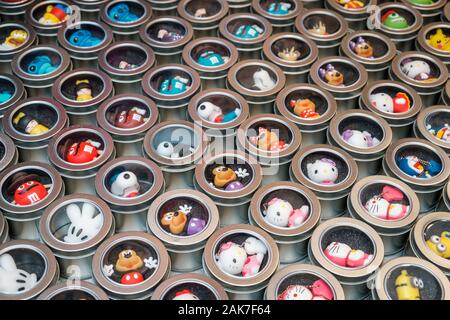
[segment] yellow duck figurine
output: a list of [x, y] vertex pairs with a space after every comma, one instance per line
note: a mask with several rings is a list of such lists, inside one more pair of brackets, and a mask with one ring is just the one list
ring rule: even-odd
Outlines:
[[28, 33], [26, 31], [18, 29], [14, 29], [16, 30], [11, 31], [10, 35], [6, 38], [4, 42], [1, 46], [5, 49], [13, 49], [21, 45], [26, 41], [28, 37]]
[[398, 300], [421, 300], [420, 289], [424, 288], [423, 287], [423, 281], [420, 279], [412, 276], [408, 274], [407, 270], [401, 270], [400, 275], [396, 278], [395, 282], [395, 286]]
[[450, 232], [446, 231], [443, 231], [440, 237], [436, 235], [432, 235], [429, 240], [426, 241], [427, 246], [434, 252], [438, 255], [446, 259], [450, 259]]
[[427, 41], [431, 46], [437, 49], [446, 51], [450, 51], [450, 38], [446, 36], [441, 28], [438, 28], [435, 34], [431, 35], [429, 39]]

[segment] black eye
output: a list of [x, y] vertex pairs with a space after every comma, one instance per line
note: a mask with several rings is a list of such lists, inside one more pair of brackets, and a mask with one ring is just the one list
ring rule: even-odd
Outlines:
[[318, 170], [315, 170], [314, 173], [317, 174], [318, 174]]
[[114, 16], [115, 19], [118, 19], [119, 17], [118, 13], [117, 15], [116, 13]]
[[236, 263], [236, 259], [233, 259], [233, 263]]
[[276, 216], [280, 216], [280, 212], [275, 213], [278, 215]]
[[124, 175], [124, 179], [129, 179], [130, 177], [130, 175], [128, 173]]
[[73, 42], [77, 43], [79, 40], [76, 36], [73, 40]]
[[410, 65], [410, 68], [413, 68], [413, 65]]
[[203, 105], [201, 105], [200, 108], [200, 110], [204, 110], [207, 108]]
[[333, 168], [330, 169], [334, 172], [336, 170]]
[[33, 65], [34, 66], [30, 66], [29, 70], [31, 71], [35, 71], [36, 69], [37, 68]]

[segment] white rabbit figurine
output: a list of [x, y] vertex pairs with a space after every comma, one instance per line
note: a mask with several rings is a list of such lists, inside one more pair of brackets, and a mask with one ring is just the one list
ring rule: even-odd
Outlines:
[[103, 214], [98, 214], [94, 217], [96, 209], [92, 204], [86, 202], [82, 204], [82, 209], [76, 204], [69, 204], [66, 209], [67, 216], [70, 218], [71, 223], [68, 229], [67, 234], [64, 238], [64, 241], [68, 243], [80, 243], [88, 240], [94, 237], [99, 231], [103, 224]]
[[37, 277], [35, 273], [31, 274], [23, 270], [17, 268], [14, 260], [12, 256], [6, 253], [0, 256], [0, 293], [7, 294], [13, 294], [27, 291], [34, 287], [37, 282]]

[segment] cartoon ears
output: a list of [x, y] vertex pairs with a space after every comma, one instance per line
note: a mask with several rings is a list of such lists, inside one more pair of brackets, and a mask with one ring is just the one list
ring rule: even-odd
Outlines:
[[350, 40], [349, 45], [352, 50], [354, 50], [357, 44], [353, 41], [351, 41]]
[[325, 78], [326, 72], [327, 71], [323, 68], [320, 68], [319, 70], [319, 74], [321, 78]]
[[17, 270], [17, 268], [14, 260], [11, 255], [7, 254], [4, 254], [0, 256], [0, 272], [3, 268], [3, 270], [8, 271], [12, 271]]
[[346, 141], [350, 139], [353, 135], [353, 131], [349, 129], [345, 130], [342, 134], [342, 138]]

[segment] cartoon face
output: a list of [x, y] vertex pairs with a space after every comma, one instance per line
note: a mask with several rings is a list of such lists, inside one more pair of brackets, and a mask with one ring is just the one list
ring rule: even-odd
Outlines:
[[313, 295], [311, 291], [306, 287], [301, 285], [290, 285], [278, 298], [278, 300], [311, 300], [313, 299]]
[[142, 259], [137, 254], [134, 250], [124, 250], [119, 253], [117, 263], [116, 261], [115, 269], [120, 272], [127, 272], [139, 269], [139, 268], [143, 267], [144, 264]]
[[406, 60], [402, 61], [401, 68], [402, 72], [408, 77], [414, 80], [420, 81], [424, 81], [432, 79], [431, 74], [431, 69], [430, 65], [426, 62], [421, 60], [417, 60], [405, 59]]
[[389, 28], [396, 29], [405, 29], [410, 27], [410, 26], [406, 19], [395, 11], [393, 10], [389, 10], [381, 17], [381, 21], [383, 25]]
[[247, 254], [244, 248], [232, 242], [226, 242], [228, 243], [223, 243], [220, 247], [219, 251], [216, 256], [217, 263], [221, 270], [229, 274], [233, 275], [237, 275], [241, 273], [244, 267], [245, 263], [247, 259]]
[[63, 22], [68, 19], [70, 11], [69, 7], [65, 5], [61, 4], [57, 4], [55, 5], [49, 5], [46, 7], [46, 11], [43, 15], [39, 20], [40, 23], [46, 25], [54, 25]]
[[34, 204], [44, 199], [48, 194], [47, 190], [39, 181], [30, 180], [18, 186], [14, 194], [14, 200], [16, 204], [21, 206], [30, 205]]
[[214, 176], [214, 185], [217, 187], [221, 188], [225, 187], [229, 183], [237, 180], [237, 176], [235, 172], [230, 168], [223, 166], [219, 166], [215, 168], [214, 168], [212, 172]]
[[424, 285], [422, 280], [416, 277], [414, 277], [408, 274], [407, 270], [401, 270], [401, 274], [396, 278], [395, 283], [396, 291], [398, 300], [421, 300], [420, 290], [424, 288]]
[[427, 246], [435, 253], [441, 257], [448, 259], [450, 258], [450, 232], [446, 231], [443, 231], [440, 236], [436, 235], [432, 235], [426, 242]]
[[355, 41], [350, 41], [349, 45], [350, 45], [351, 50], [355, 52], [358, 56], [365, 58], [373, 58], [373, 46], [362, 37], [358, 37]]
[[362, 132], [358, 130], [353, 130], [347, 129], [349, 130], [345, 130], [342, 134], [342, 139], [351, 145], [360, 148], [368, 148], [373, 147], [379, 144], [380, 142], [376, 137], [372, 137], [372, 136], [369, 132], [365, 131]]
[[312, 100], [308, 99], [303, 99], [290, 100], [289, 105], [292, 109], [293, 107], [293, 112], [298, 116], [302, 118], [309, 118], [311, 119], [320, 117], [320, 114], [315, 111], [316, 110], [316, 106], [314, 102]]
[[338, 177], [338, 170], [336, 166], [335, 162], [327, 158], [321, 158], [323, 159], [317, 160], [313, 163], [307, 163], [307, 174], [308, 178], [314, 182], [321, 184], [328, 185], [334, 184]]
[[410, 207], [406, 205], [401, 202], [404, 198], [403, 192], [396, 188], [392, 186], [387, 185], [384, 186], [380, 195], [376, 195], [371, 198], [366, 202], [365, 207], [368, 213], [374, 217], [385, 220], [399, 220], [404, 218], [408, 214]]
[[48, 131], [49, 129], [45, 126], [41, 124], [35, 119], [33, 117], [29, 116], [23, 112], [19, 112], [13, 119], [13, 124], [16, 129], [21, 132], [24, 133], [32, 135], [37, 135], [42, 134]]
[[135, 197], [139, 195], [140, 185], [137, 176], [131, 171], [123, 171], [111, 177], [111, 192], [115, 195], [121, 197], [130, 198]]
[[85, 140], [87, 141], [77, 142], [72, 144], [66, 153], [66, 160], [71, 163], [76, 164], [82, 164], [90, 162], [94, 160], [99, 156], [101, 152], [98, 148], [102, 145], [98, 142], [90, 140]]
[[349, 245], [339, 242], [331, 242], [324, 251], [324, 255], [332, 262], [337, 265], [342, 267], [355, 268], [365, 266], [372, 260], [373, 256], [366, 253], [361, 250], [352, 249]]
[[125, 3], [119, 3], [110, 8], [110, 9], [108, 13], [109, 18], [114, 21], [124, 23], [128, 23], [133, 22], [139, 19], [136, 15], [131, 12], [129, 6]]
[[83, 29], [81, 29], [76, 31], [69, 37], [69, 41], [73, 46], [80, 47], [93, 47], [99, 45], [103, 40], [97, 37], [93, 36], [93, 35], [89, 30]]
[[436, 29], [436, 30], [435, 34], [431, 35], [427, 41], [431, 46], [437, 49], [446, 51], [450, 51], [450, 38], [445, 34], [441, 28]]
[[400, 156], [396, 158], [396, 162], [398, 167], [406, 174], [413, 177], [425, 179], [428, 179], [440, 173], [442, 169], [442, 165], [438, 162], [434, 160], [427, 161], [420, 159], [417, 156], [411, 155], [407, 156]]
[[339, 71], [331, 64], [327, 64], [324, 68], [320, 68], [319, 71], [319, 76], [326, 82], [331, 85], [336, 86], [343, 86], [344, 84], [344, 77], [343, 73]]
[[287, 201], [278, 198], [274, 198], [266, 204], [266, 208], [263, 213], [264, 215], [264, 219], [269, 223], [275, 226], [282, 227], [288, 227], [289, 218], [291, 214], [294, 210], [293, 206]]
[[49, 56], [36, 56], [30, 63], [27, 69], [27, 70], [29, 74], [38, 75], [42, 75], [50, 73], [56, 70], [58, 68], [52, 62]]
[[161, 219], [161, 225], [169, 229], [171, 233], [177, 235], [183, 232], [184, 229], [188, 220], [187, 216], [184, 212], [178, 211], [174, 212], [169, 212], [165, 213]]
[[277, 134], [273, 131], [267, 129], [263, 127], [258, 127], [258, 136], [252, 136], [248, 139], [260, 149], [268, 151], [281, 151], [288, 147], [288, 144], [284, 140], [280, 140]]

